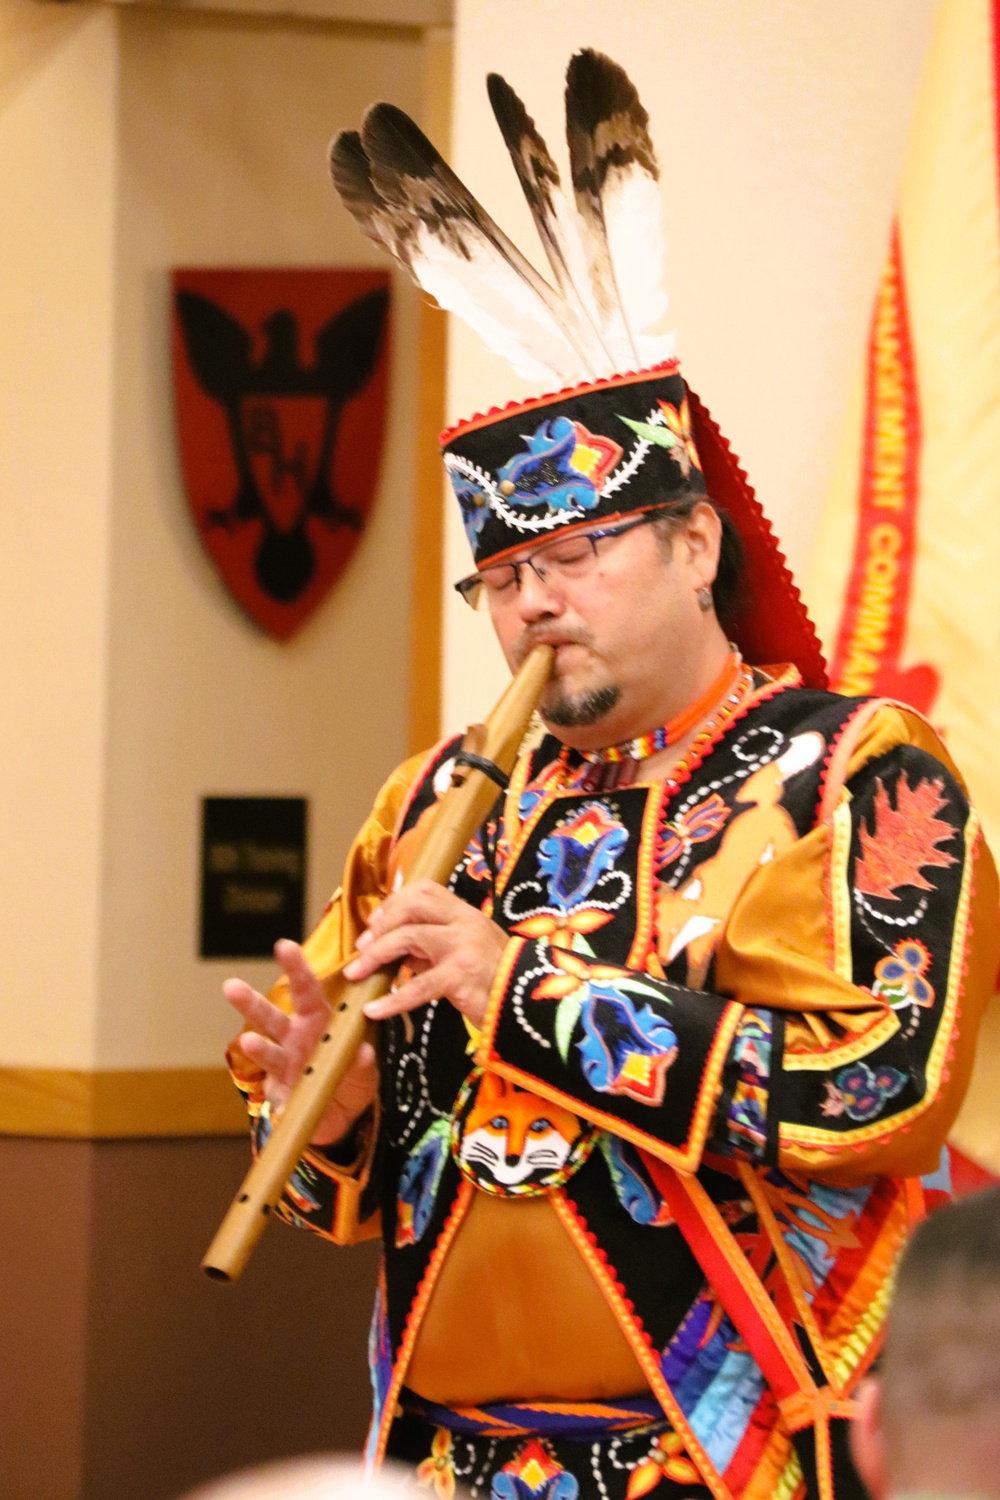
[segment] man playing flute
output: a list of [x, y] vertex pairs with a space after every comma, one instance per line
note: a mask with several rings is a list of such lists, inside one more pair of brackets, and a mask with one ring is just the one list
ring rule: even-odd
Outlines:
[[476, 564], [459, 591], [488, 614], [512, 669], [540, 642], [554, 647], [554, 669], [512, 777], [445, 887], [399, 883], [451, 774], [459, 737], [405, 763], [386, 783], [347, 858], [342, 885], [307, 943], [277, 946], [283, 976], [268, 1000], [237, 979], [224, 988], [246, 1023], [230, 1058], [260, 1144], [330, 1016], [320, 980], [344, 962], [349, 981], [401, 962], [397, 987], [367, 1010], [379, 1023], [377, 1049], [364, 1045], [284, 1194], [283, 1215], [341, 1244], [381, 1233], [385, 1256], [372, 1333], [372, 1460], [399, 1459], [443, 1500], [459, 1485], [497, 1500], [634, 1500], [656, 1488], [660, 1497], [861, 1496], [845, 1442], [854, 1390], [879, 1350], [892, 1268], [969, 1080], [976, 1027], [997, 973], [997, 877], [959, 773], [927, 722], [905, 705], [831, 695], [815, 633], [750, 485], [665, 344], [644, 332], [659, 313], [657, 225], [637, 237], [636, 203], [651, 215], [657, 169], [642, 107], [622, 69], [591, 52], [570, 62], [566, 113], [581, 254], [567, 242], [572, 212], [542, 140], [505, 81], [491, 77], [490, 95], [553, 261], [556, 289], [522, 268], [515, 250], [404, 115], [380, 105], [333, 147], [334, 180], [359, 223], [526, 372], [558, 390], [458, 424], [441, 442]]

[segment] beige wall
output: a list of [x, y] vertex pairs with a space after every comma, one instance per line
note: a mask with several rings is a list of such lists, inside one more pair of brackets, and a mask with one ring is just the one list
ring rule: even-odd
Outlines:
[[[338, 881], [340, 863], [381, 779], [406, 752], [405, 727], [416, 299], [403, 279], [396, 282], [389, 434], [376, 509], [352, 564], [319, 614], [288, 644], [275, 644], [248, 622], [219, 583], [188, 521], [177, 465], [167, 350], [167, 276], [170, 265], [384, 263], [336, 201], [325, 172], [325, 148], [334, 129], [356, 122], [365, 106], [386, 90], [400, 93], [414, 113], [420, 109], [419, 40], [413, 35], [340, 34], [202, 16], [179, 21], [163, 12], [141, 11], [123, 16], [114, 480], [106, 839], [98, 1059], [103, 1067], [195, 1066], [216, 1061], [232, 1023], [218, 1000], [218, 981], [233, 965], [196, 961], [198, 797], [201, 793], [305, 793], [311, 797], [310, 921]], [[240, 966], [263, 983], [272, 965]], [[155, 956], [149, 966], [136, 966], [137, 953]]]
[[[337, 203], [324, 170], [327, 140], [381, 95], [421, 114], [421, 31], [115, 7], [58, 8], [0, 0], [0, 177], [5, 203], [0, 249], [0, 532], [4, 561], [0, 690], [7, 725], [0, 753], [0, 1067], [131, 1069], [217, 1066], [232, 1024], [218, 987], [230, 964], [197, 960], [199, 798], [205, 794], [301, 793], [311, 797], [309, 919], [315, 919], [380, 779], [406, 754], [408, 590], [416, 381], [417, 298], [403, 279], [396, 284], [389, 428], [377, 501], [368, 531], [331, 598], [290, 644], [268, 640], [235, 606], [203, 553], [186, 509], [174, 437], [168, 331], [168, 274], [173, 265], [384, 264]], [[241, 965], [251, 981], [267, 981], [270, 964]]]
[[[562, 77], [568, 56], [580, 46], [598, 46], [627, 67], [648, 109], [660, 159], [670, 259], [672, 310], [684, 370], [713, 411], [753, 479], [800, 579], [804, 576], [840, 436], [846, 397], [860, 364], [871, 303], [885, 246], [920, 61], [927, 37], [932, 0], [752, 0], [487, 0], [458, 0], [456, 16], [455, 165], [500, 224], [531, 254], [538, 243], [489, 108], [483, 80], [491, 68], [504, 74], [524, 99], [553, 151], [563, 160]], [[485, 621], [473, 621], [446, 585], [444, 720], [450, 727], [480, 716], [505, 676]], [[513, 397], [521, 390], [500, 359], [482, 352], [471, 335], [453, 330], [448, 401], [451, 420]], [[455, 514], [448, 529], [446, 580], [468, 571], [468, 550]]]
[[112, 401], [109, 350], [113, 317], [114, 158], [117, 66], [115, 23], [108, 14], [51, 12], [2, 0], [0, 7], [0, 180], [4, 203], [0, 243], [0, 550], [4, 568], [0, 597], [0, 691], [5, 727], [0, 749], [0, 1060], [19, 1061], [43, 1057], [54, 1066], [92, 1059], [98, 978], [98, 910], [106, 674], [106, 613], [109, 567], [107, 530]]
[[[196, 960], [199, 798], [206, 793], [303, 793], [311, 798], [309, 916], [315, 918], [380, 779], [407, 751], [410, 547], [419, 318], [415, 294], [401, 282], [394, 312], [390, 430], [371, 524], [334, 594], [291, 644], [272, 643], [237, 609], [206, 559], [187, 513], [174, 438], [168, 331], [168, 276], [172, 265], [382, 265], [335, 200], [323, 167], [327, 139], [382, 94], [421, 114], [427, 37], [419, 30], [156, 9], [0, 1], [0, 704], [0, 1201], [11, 1206], [0, 1245], [0, 1489], [5, 1500], [169, 1500], [222, 1470], [295, 1451], [360, 1445], [369, 1405], [364, 1340], [375, 1280], [375, 1245], [344, 1253], [281, 1225], [270, 1231], [239, 1287], [223, 1290], [198, 1274], [198, 1262], [249, 1162], [246, 1140], [191, 1139], [246, 1125], [220, 1056], [234, 1023], [218, 992], [229, 964]], [[19, 1139], [58, 1134], [187, 1137], [167, 1140]], [[271, 964], [239, 966], [264, 982]]]

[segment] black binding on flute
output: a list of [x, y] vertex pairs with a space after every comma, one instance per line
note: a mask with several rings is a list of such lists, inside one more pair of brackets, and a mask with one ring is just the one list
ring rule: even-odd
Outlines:
[[454, 757], [455, 767], [464, 766], [480, 771], [496, 784], [505, 792], [509, 784], [509, 777], [493, 762], [483, 757], [467, 751], [459, 750]]

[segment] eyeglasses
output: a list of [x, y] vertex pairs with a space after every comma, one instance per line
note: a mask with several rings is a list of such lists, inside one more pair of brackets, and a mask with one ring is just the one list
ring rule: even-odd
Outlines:
[[573, 533], [539, 548], [532, 556], [516, 562], [503, 563], [487, 567], [456, 582], [453, 586], [472, 609], [481, 609], [487, 602], [502, 603], [516, 597], [520, 590], [522, 570], [528, 566], [541, 582], [579, 580], [591, 572], [598, 556], [598, 543], [623, 534], [651, 522], [664, 512], [660, 507], [632, 519], [612, 526], [583, 533]]

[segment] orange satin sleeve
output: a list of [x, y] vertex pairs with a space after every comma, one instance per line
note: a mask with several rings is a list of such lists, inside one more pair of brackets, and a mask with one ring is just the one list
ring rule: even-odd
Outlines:
[[[397, 768], [380, 789], [371, 812], [350, 847], [343, 870], [341, 885], [333, 894], [318, 923], [303, 945], [303, 953], [321, 979], [335, 972], [352, 953], [357, 937], [375, 908], [388, 892], [388, 869], [393, 836], [410, 793], [428, 757], [422, 752]], [[233, 1046], [228, 1053], [230, 1066], [244, 1085], [262, 1077], [261, 1070]], [[291, 1011], [287, 980], [282, 974], [268, 993], [269, 1000], [287, 1013]]]
[[[730, 913], [717, 957], [716, 985], [742, 1004], [783, 1010], [786, 1014], [785, 1069], [821, 1071], [854, 1062], [891, 1037], [899, 1027], [894, 1012], [851, 978], [848, 865], [850, 795], [845, 786], [869, 761], [904, 743], [932, 753], [964, 785], [938, 737], [919, 716], [895, 706], [880, 709], [834, 755], [823, 816], [816, 827], [778, 858], [754, 872]], [[782, 1123], [779, 1134], [779, 1166], [847, 1185], [877, 1174], [912, 1177], [934, 1169], [971, 1077], [979, 1022], [994, 992], [1000, 948], [997, 874], [974, 812], [965, 825], [964, 878], [953, 930], [949, 984], [922, 1098], [905, 1120], [895, 1116], [846, 1134], [818, 1129], [794, 1130]]]
[[[392, 773], [378, 793], [371, 812], [350, 847], [343, 870], [342, 883], [329, 902], [317, 926], [303, 944], [303, 953], [321, 979], [335, 972], [351, 955], [358, 935], [375, 908], [390, 890], [390, 858], [394, 835], [412, 791], [429, 756], [426, 751], [406, 761]], [[338, 1243], [352, 1243], [379, 1234], [378, 1215], [360, 1223], [358, 1212], [361, 1193], [369, 1178], [377, 1128], [371, 1128], [356, 1160], [347, 1167], [334, 1166], [320, 1153], [307, 1149], [303, 1158], [334, 1183], [337, 1193], [331, 1237]], [[233, 1044], [227, 1050], [227, 1060], [236, 1084], [246, 1096], [251, 1115], [261, 1108], [263, 1070]], [[287, 979], [281, 974], [267, 997], [287, 1014], [291, 1008]]]
[[[372, 810], [352, 844], [345, 861], [341, 884], [316, 927], [303, 945], [305, 955], [317, 974], [323, 977], [338, 968], [353, 951], [357, 937], [378, 905], [388, 893], [390, 854], [394, 834], [412, 790], [428, 758], [425, 752], [407, 760], [392, 773], [379, 792]], [[287, 1009], [286, 982], [282, 975], [271, 993], [270, 999]]]

